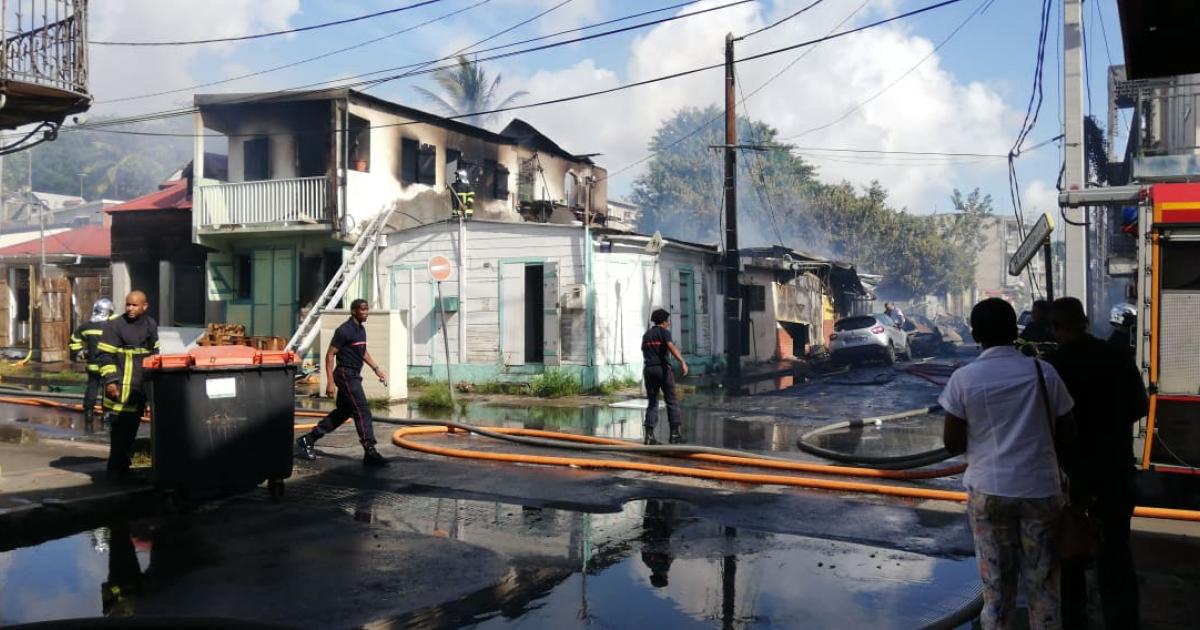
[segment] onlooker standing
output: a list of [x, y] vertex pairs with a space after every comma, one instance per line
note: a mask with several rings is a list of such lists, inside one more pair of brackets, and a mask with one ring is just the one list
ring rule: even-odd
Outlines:
[[1050, 323], [1050, 314], [1051, 306], [1049, 301], [1040, 299], [1033, 302], [1031, 313], [1032, 320], [1019, 335], [1021, 340], [1032, 343], [1045, 343], [1054, 341]]
[[147, 402], [143, 386], [143, 358], [159, 351], [157, 323], [145, 313], [149, 306], [145, 293], [133, 290], [126, 296], [124, 314], [106, 322], [98, 345], [100, 373], [104, 381], [104, 408], [108, 413], [111, 430], [110, 451], [107, 468], [107, 478], [118, 480], [128, 475], [137, 432]]
[[680, 362], [683, 377], [688, 375], [688, 366], [681, 353], [673, 343], [670, 331], [670, 313], [663, 309], [657, 309], [652, 313], [651, 320], [652, 325], [643, 336], [641, 347], [644, 359], [643, 377], [648, 397], [648, 403], [644, 424], [645, 434], [644, 443], [648, 445], [659, 444], [654, 434], [658, 418], [658, 398], [660, 391], [666, 403], [668, 420], [670, 427], [670, 443], [674, 444], [683, 443], [681, 432], [681, 415], [675, 391], [675, 379], [668, 355], [672, 355]]
[[[1068, 468], [1073, 504], [1088, 508], [1088, 513], [1099, 522], [1102, 534], [1096, 562], [1105, 628], [1138, 629], [1138, 589], [1130, 545], [1130, 522], [1135, 502], [1132, 426], [1148, 413], [1148, 398], [1140, 373], [1127, 350], [1116, 347], [1087, 333], [1088, 321], [1081, 302], [1074, 298], [1060, 298], [1053, 303], [1051, 317], [1053, 332], [1061, 345], [1051, 361], [1077, 404], [1074, 414], [1078, 425], [1080, 458]], [[1086, 585], [1082, 563], [1066, 563], [1063, 570], [1063, 602], [1064, 626], [1071, 628], [1086, 628]]]
[[906, 318], [902, 311], [892, 303], [886, 302], [884, 308], [884, 313], [889, 316], [900, 330], [905, 330]]
[[[1060, 567], [1055, 530], [1064, 504], [1055, 445], [1055, 432], [1067, 441], [1073, 430], [1071, 412], [1074, 402], [1051, 365], [1026, 358], [1012, 346], [1017, 336], [1015, 312], [1007, 302], [991, 297], [974, 306], [970, 319], [972, 334], [984, 349], [977, 360], [953, 373], [938, 401], [945, 408], [944, 443], [952, 453], [966, 453], [968, 467], [963, 480], [968, 492], [968, 513], [974, 538], [985, 603], [980, 619], [984, 628], [1007, 628], [1015, 606], [1019, 578], [1023, 578], [1029, 603], [1030, 628], [1060, 628]], [[1047, 417], [1039, 378], [1043, 378], [1050, 407], [1058, 417], [1053, 421]]]

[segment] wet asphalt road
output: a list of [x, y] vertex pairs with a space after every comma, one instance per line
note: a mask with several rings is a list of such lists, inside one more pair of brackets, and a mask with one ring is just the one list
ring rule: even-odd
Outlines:
[[[402, 451], [386, 443], [392, 429], [381, 423], [375, 427], [393, 466], [368, 472], [358, 464], [359, 449], [351, 425], [321, 441], [318, 462], [300, 464], [282, 503], [272, 503], [263, 488], [168, 515], [151, 508], [138, 517], [82, 524], [79, 533], [0, 554], [0, 624], [99, 616], [177, 616], [251, 620], [297, 627], [521, 627], [532, 628], [657, 626], [664, 628], [714, 627], [911, 628], [950, 612], [973, 597], [978, 586], [970, 534], [960, 509], [942, 504], [622, 473], [470, 462]], [[884, 368], [867, 368], [733, 401], [695, 394], [685, 401], [685, 434], [693, 443], [796, 454], [795, 436], [833, 420], [888, 413], [932, 404], [939, 388], [907, 374], [873, 385]], [[470, 421], [639, 439], [641, 410], [609, 407], [583, 409], [477, 408], [469, 410]], [[860, 435], [840, 446], [865, 452], [914, 452], [936, 446], [941, 422], [928, 416]], [[70, 424], [70, 417], [2, 406], [9, 418]], [[453, 438], [456, 446], [498, 450], [516, 449], [471, 438]], [[402, 406], [388, 412], [393, 416], [423, 416]], [[1172, 553], [1200, 558], [1200, 549], [1189, 547]], [[957, 487], [952, 478], [931, 483], [940, 487]]]

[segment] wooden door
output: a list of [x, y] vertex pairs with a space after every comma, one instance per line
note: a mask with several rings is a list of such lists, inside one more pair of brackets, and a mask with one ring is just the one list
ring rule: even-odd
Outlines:
[[0, 347], [6, 347], [10, 345], [10, 332], [12, 307], [10, 301], [10, 294], [9, 286], [6, 279], [0, 278]]
[[69, 357], [68, 347], [70, 334], [71, 290], [70, 280], [64, 277], [41, 279], [40, 331], [41, 335], [40, 349], [42, 362], [55, 362], [66, 361]]
[[525, 263], [501, 263], [500, 293], [501, 351], [503, 365], [525, 365]]
[[101, 296], [101, 278], [97, 276], [78, 277], [74, 280], [75, 308], [75, 317], [71, 325], [76, 328], [80, 323], [90, 320], [93, 305]]

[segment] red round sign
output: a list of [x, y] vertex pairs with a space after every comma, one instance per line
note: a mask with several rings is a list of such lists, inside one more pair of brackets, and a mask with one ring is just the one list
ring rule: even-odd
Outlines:
[[429, 259], [427, 266], [431, 277], [437, 282], [441, 282], [449, 279], [452, 273], [453, 269], [451, 262], [444, 256], [440, 255], [435, 255]]

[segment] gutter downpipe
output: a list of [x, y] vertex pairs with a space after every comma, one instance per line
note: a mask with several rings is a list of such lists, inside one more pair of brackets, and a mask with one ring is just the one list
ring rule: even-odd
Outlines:
[[594, 244], [591, 238], [590, 231], [592, 191], [593, 179], [589, 174], [585, 190], [586, 200], [584, 208], [584, 254], [586, 301], [586, 327], [589, 332], [587, 344], [587, 372], [591, 381], [590, 385], [585, 380], [583, 384], [587, 390], [598, 385], [598, 380], [596, 372], [596, 362], [595, 295], [593, 273], [593, 256]]

